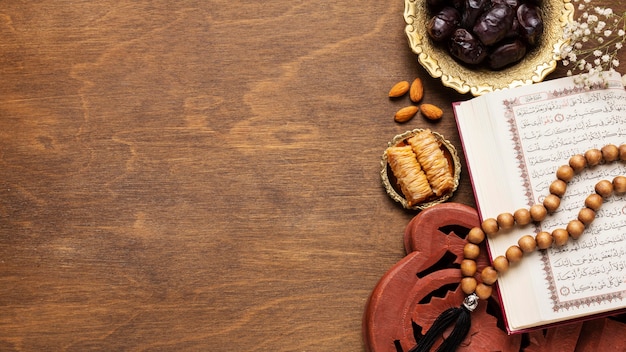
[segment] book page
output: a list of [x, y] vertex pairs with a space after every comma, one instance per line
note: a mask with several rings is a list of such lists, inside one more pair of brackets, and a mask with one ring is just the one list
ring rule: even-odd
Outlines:
[[[618, 146], [626, 142], [626, 93], [617, 75], [609, 89], [589, 90], [574, 87], [571, 78], [555, 80], [517, 89], [493, 93], [472, 100], [473, 113], [488, 113], [492, 118], [488, 126], [482, 124], [491, 136], [482, 136], [489, 140], [481, 158], [473, 149], [475, 144], [468, 141], [467, 126], [460, 128], [464, 144], [471, 145], [467, 157], [479, 207], [482, 218], [494, 217], [505, 211], [509, 212], [542, 202], [555, 178], [556, 168], [567, 163], [571, 155], [580, 154], [591, 148], [600, 148], [609, 143]], [[595, 220], [578, 240], [570, 240], [566, 246], [533, 253], [499, 280], [502, 298], [506, 311], [525, 310], [507, 318], [513, 329], [531, 326], [538, 321], [545, 323], [623, 307], [626, 289], [626, 198], [613, 196], [605, 201]], [[489, 239], [489, 246], [492, 257], [500, 255], [522, 235], [564, 228], [570, 220], [575, 219], [587, 196], [594, 192], [595, 183], [603, 179], [612, 180], [615, 176], [626, 175], [626, 167], [622, 161], [586, 169], [568, 183], [567, 191], [558, 210], [540, 224]], [[498, 166], [484, 167], [485, 155]], [[534, 303], [526, 303], [529, 289], [535, 296]], [[466, 106], [459, 110], [459, 121], [468, 111]], [[483, 173], [483, 167], [495, 176]]]
[[[566, 91], [542, 92], [513, 101], [506, 111], [510, 126], [512, 139], [524, 152], [518, 154], [520, 162], [520, 174], [528, 183], [524, 185], [529, 192], [528, 199], [540, 203], [549, 192], [548, 188], [555, 177], [556, 168], [565, 163], [573, 155], [583, 153], [590, 148], [600, 148], [608, 143], [619, 145], [624, 143], [626, 135], [626, 100], [618, 98], [624, 95], [622, 90], [602, 90], [578, 93]], [[542, 258], [547, 282], [551, 288], [552, 309], [556, 311], [566, 308], [582, 306], [587, 304], [609, 302], [622, 295], [626, 287], [626, 203], [617, 196], [607, 199], [597, 215], [597, 219], [587, 228], [583, 237], [563, 247], [549, 249]], [[595, 183], [603, 179], [612, 180], [615, 176], [626, 175], [626, 169], [622, 162], [590, 168], [577, 175], [569, 182], [567, 191], [557, 212], [540, 224], [539, 230], [550, 232], [557, 228], [564, 228], [571, 219], [576, 219], [578, 212], [584, 205], [585, 198], [594, 192]]]

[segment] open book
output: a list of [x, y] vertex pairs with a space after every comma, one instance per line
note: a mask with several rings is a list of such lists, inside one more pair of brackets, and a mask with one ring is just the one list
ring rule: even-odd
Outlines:
[[[609, 78], [608, 88], [587, 90], [576, 86], [572, 77], [561, 78], [531, 85], [494, 92], [467, 101], [454, 104], [454, 110], [481, 220], [540, 203], [549, 192], [548, 187], [556, 179], [555, 172], [559, 166], [568, 164], [569, 158], [593, 148], [599, 149], [608, 144], [620, 145], [626, 143], [626, 93], [618, 73]], [[497, 284], [507, 327], [511, 333], [558, 323], [573, 319], [586, 318], [619, 311], [626, 308], [626, 196], [612, 196], [604, 202], [595, 219], [578, 240], [570, 239], [567, 245], [529, 253], [499, 278]], [[501, 255], [523, 235], [564, 228], [570, 220], [575, 219], [587, 196], [594, 192], [595, 183], [603, 179], [612, 180], [615, 176], [626, 175], [626, 162], [616, 162], [585, 169], [570, 181], [557, 211], [539, 224], [535, 223], [506, 232], [501, 231], [486, 242], [491, 259]]]

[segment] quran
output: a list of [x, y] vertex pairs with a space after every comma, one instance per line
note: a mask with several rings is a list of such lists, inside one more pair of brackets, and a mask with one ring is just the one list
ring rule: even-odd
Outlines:
[[[577, 85], [574, 76], [489, 93], [467, 101], [455, 103], [453, 107], [480, 219], [495, 218], [500, 212], [526, 208], [542, 202], [559, 166], [568, 164], [569, 157], [593, 148], [599, 149], [608, 144], [619, 146], [626, 143], [626, 92], [618, 73], [608, 75], [606, 87], [588, 88]], [[567, 244], [527, 254], [522, 261], [514, 265], [498, 279], [497, 290], [507, 331], [514, 333], [576, 320], [621, 313], [626, 309], [626, 195], [608, 197], [593, 221], [578, 240], [570, 238]], [[591, 167], [577, 175], [568, 183], [559, 208], [543, 221], [501, 232], [487, 238], [487, 249], [491, 260], [502, 254], [522, 236], [566, 227], [568, 221], [575, 218], [597, 182], [603, 179], [610, 180], [619, 175], [626, 175], [626, 161]]]

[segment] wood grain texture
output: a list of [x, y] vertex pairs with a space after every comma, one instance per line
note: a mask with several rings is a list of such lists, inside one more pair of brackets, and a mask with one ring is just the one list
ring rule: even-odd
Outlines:
[[[450, 102], [466, 99], [427, 76], [408, 47], [404, 31], [403, 1], [197, 1], [7, 0], [0, 9], [0, 279], [0, 351], [362, 351], [361, 324], [365, 300], [380, 277], [404, 255], [402, 232], [415, 213], [404, 211], [385, 194], [378, 175], [380, 157], [390, 138], [409, 129], [428, 127], [443, 134], [460, 149]], [[387, 91], [395, 82], [420, 76], [426, 86], [424, 100], [444, 108], [444, 118], [436, 124], [417, 117], [403, 126], [392, 121], [394, 112], [409, 101], [387, 99]], [[467, 171], [462, 173], [460, 187], [451, 201], [474, 205]]]

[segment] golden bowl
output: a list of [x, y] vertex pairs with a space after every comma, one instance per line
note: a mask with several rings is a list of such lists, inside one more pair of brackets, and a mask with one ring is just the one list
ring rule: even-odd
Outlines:
[[[422, 210], [439, 203], [443, 203], [451, 197], [458, 187], [460, 178], [461, 169], [461, 165], [459, 157], [455, 147], [438, 132], [430, 131], [440, 143], [440, 148], [447, 159], [450, 167], [450, 171], [454, 180], [454, 187], [447, 193], [439, 197], [429, 199], [422, 203], [411, 206], [403, 194], [391, 169], [388, 162], [386, 153], [383, 153], [381, 161], [381, 169], [380, 173], [383, 185], [387, 193], [392, 199], [401, 204], [404, 208], [414, 210]], [[417, 128], [395, 136], [388, 144], [388, 147], [406, 145], [405, 141], [417, 133], [424, 130]]]
[[428, 9], [426, 0], [405, 0], [405, 7], [404, 16], [406, 24], [405, 31], [412, 51], [418, 55], [418, 61], [432, 77], [440, 78], [444, 86], [450, 87], [463, 94], [470, 92], [476, 96], [496, 90], [530, 84], [542, 81], [547, 75], [555, 70], [559, 59], [558, 53], [565, 42], [563, 38], [564, 26], [573, 21], [574, 7], [569, 0], [543, 0], [541, 6], [544, 23], [544, 31], [539, 44], [528, 52], [520, 62], [507, 68], [497, 71], [484, 68], [475, 69], [469, 68], [451, 57], [446, 48], [435, 44], [430, 38], [427, 32], [427, 23], [431, 17]]

